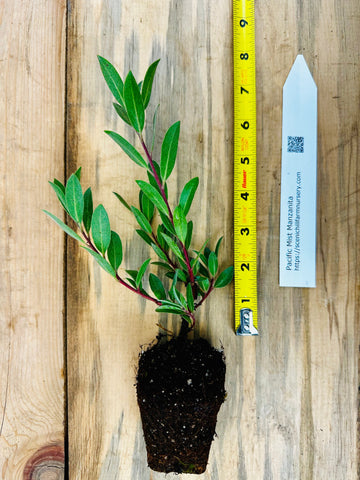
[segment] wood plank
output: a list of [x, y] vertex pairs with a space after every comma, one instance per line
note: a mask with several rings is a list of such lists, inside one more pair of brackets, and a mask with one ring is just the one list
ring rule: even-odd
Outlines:
[[[221, 409], [207, 472], [198, 478], [227, 480], [357, 478], [356, 434], [358, 373], [359, 261], [356, 254], [359, 231], [358, 147], [359, 7], [355, 0], [342, 0], [332, 5], [312, 1], [302, 5], [281, 0], [276, 9], [268, 0], [257, 4], [258, 144], [258, 217], [260, 338], [236, 338], [233, 332], [232, 289], [216, 293], [200, 314], [198, 332], [226, 349], [228, 399]], [[97, 53], [109, 58], [123, 73], [132, 67], [135, 75], [142, 76], [151, 60], [162, 57], [154, 89], [154, 106], [161, 101], [159, 134], [175, 120], [182, 119], [179, 161], [171, 186], [175, 196], [186, 179], [199, 174], [201, 182], [192, 214], [198, 220], [195, 242], [225, 234], [224, 265], [232, 261], [232, 52], [231, 1], [223, 2], [221, 9], [204, 0], [146, 2], [125, 0], [101, 2], [70, 2], [68, 61], [68, 112], [67, 153], [69, 174], [82, 164], [84, 185], [93, 184], [96, 202], [103, 203], [111, 213], [112, 226], [121, 234], [127, 247], [126, 266], [139, 266], [149, 252], [133, 234], [135, 223], [110, 192], [119, 191], [133, 204], [137, 196], [134, 180], [141, 173], [101, 131], [108, 127], [128, 136], [128, 130], [117, 121], [111, 106], [111, 96], [104, 84], [96, 59]], [[141, 480], [164, 478], [147, 468], [134, 387], [136, 363], [140, 345], [151, 341], [157, 333], [154, 308], [132, 297], [103, 273], [70, 239], [68, 255], [68, 335], [70, 479], [104, 479], [129, 478]], [[316, 290], [278, 288], [278, 249], [282, 86], [297, 53], [304, 53], [319, 89], [319, 140], [318, 281]], [[161, 318], [163, 324], [175, 329], [172, 319]]]
[[64, 114], [65, 2], [53, 1], [24, 2], [15, 0], [11, 2], [0, 2], [0, 25], [1, 90], [0, 109], [2, 113], [0, 122], [1, 162], [0, 197], [1, 224], [0, 233], [0, 287], [2, 303], [0, 314], [0, 477], [5, 480], [36, 478], [64, 478], [64, 426], [63, 329], [63, 265], [64, 242], [62, 232], [48, 219], [40, 209], [46, 208], [58, 213], [57, 201], [47, 181], [55, 176], [61, 179], [63, 174]]

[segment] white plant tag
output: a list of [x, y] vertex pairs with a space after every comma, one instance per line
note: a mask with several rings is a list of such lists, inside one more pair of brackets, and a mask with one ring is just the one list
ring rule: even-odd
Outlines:
[[317, 88], [303, 56], [298, 55], [291, 69], [283, 88], [282, 153], [281, 182], [280, 227], [280, 273], [279, 278], [280, 286], [287, 287], [316, 287], [316, 218], [317, 178]]

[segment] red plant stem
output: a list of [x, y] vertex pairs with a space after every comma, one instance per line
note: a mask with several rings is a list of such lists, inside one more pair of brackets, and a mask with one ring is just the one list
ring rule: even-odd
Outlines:
[[[164, 200], [168, 209], [170, 221], [174, 226], [173, 215], [171, 209], [166, 196], [164, 188], [160, 179], [156, 171], [152, 157], [148, 150], [143, 138], [141, 134], [137, 133], [139, 138], [142, 146], [148, 159], [152, 172], [157, 183], [159, 187], [162, 197]], [[186, 248], [184, 244], [180, 242], [184, 255], [185, 259], [185, 263], [186, 263], [190, 278], [191, 285], [193, 286], [195, 281], [194, 274], [190, 262], [188, 253]]]
[[[159, 306], [162, 305], [162, 302], [142, 292], [141, 292], [139, 288], [137, 289], [127, 283], [116, 273], [116, 277], [115, 277], [119, 283], [133, 292], [136, 293], [142, 297], [155, 303]], [[95, 252], [101, 255], [101, 254], [93, 244], [90, 238], [85, 232], [82, 228], [81, 232], [86, 241], [88, 246]]]

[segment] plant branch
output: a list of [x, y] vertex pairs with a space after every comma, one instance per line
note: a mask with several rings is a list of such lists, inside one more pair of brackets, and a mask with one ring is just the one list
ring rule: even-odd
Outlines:
[[210, 294], [213, 291], [214, 287], [214, 279], [211, 279], [209, 288], [205, 294], [200, 301], [196, 304], [195, 305], [195, 309], [196, 309], [202, 305], [202, 304]]

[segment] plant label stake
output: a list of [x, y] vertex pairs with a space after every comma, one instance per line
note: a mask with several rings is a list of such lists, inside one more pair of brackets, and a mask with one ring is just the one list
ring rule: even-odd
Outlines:
[[303, 56], [298, 55], [291, 69], [283, 88], [282, 162], [281, 175], [280, 241], [280, 286], [287, 287], [316, 287], [316, 191], [317, 157], [317, 88]]
[[256, 241], [256, 78], [255, 55], [255, 27], [254, 0], [233, 0], [233, 32], [234, 54], [234, 253], [235, 283], [235, 328], [236, 334], [241, 336], [258, 335], [257, 324], [257, 264]]

